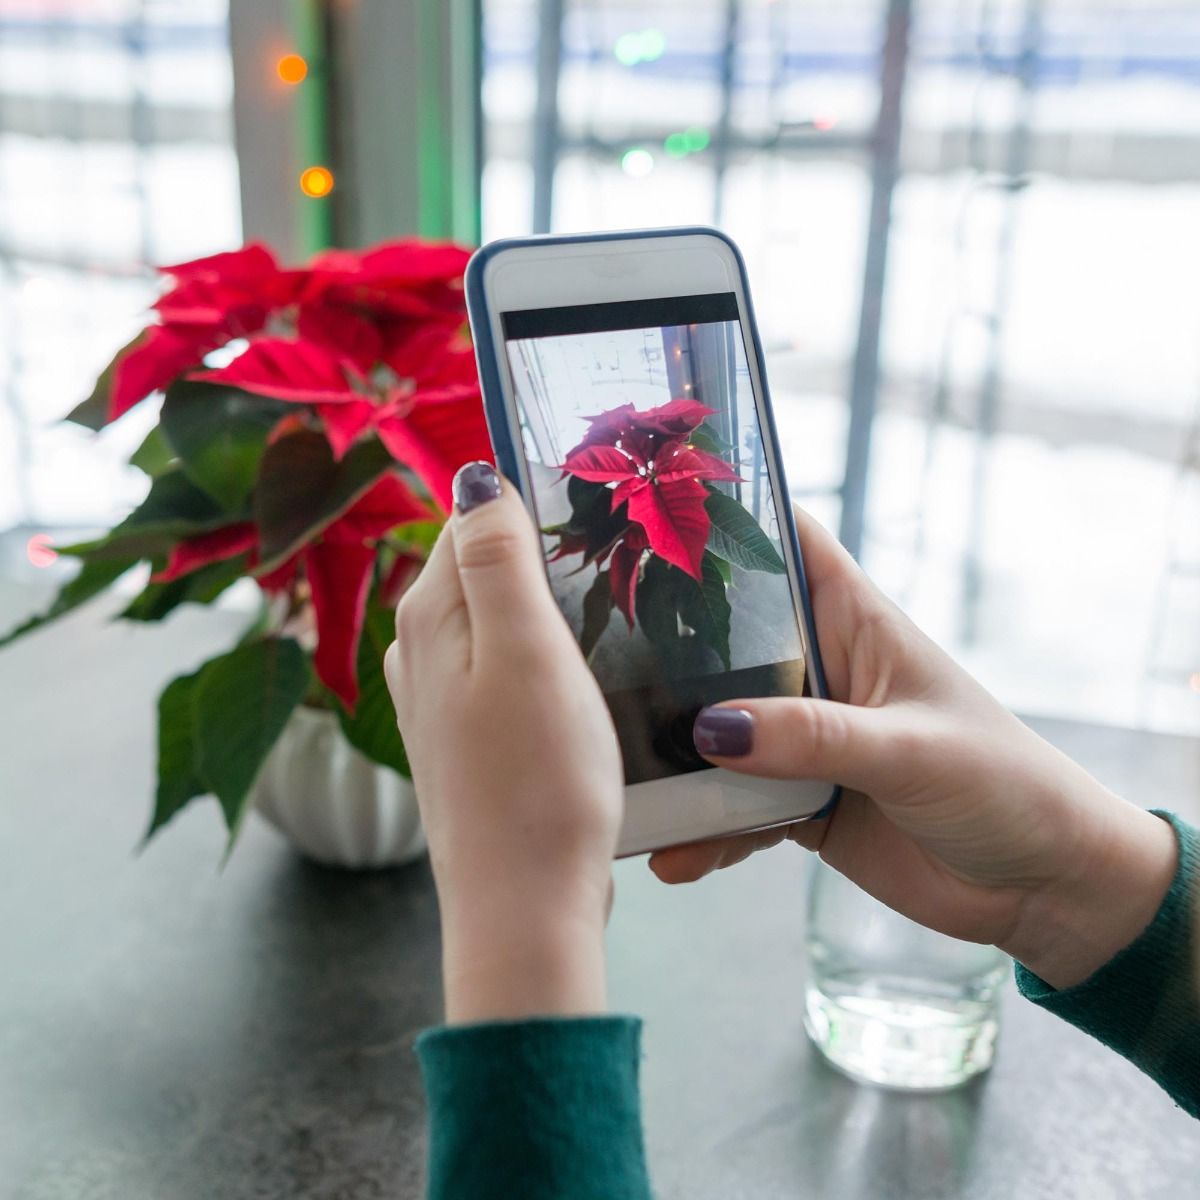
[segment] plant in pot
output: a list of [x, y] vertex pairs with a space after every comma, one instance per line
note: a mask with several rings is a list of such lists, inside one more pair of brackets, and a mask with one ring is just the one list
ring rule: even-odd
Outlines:
[[752, 573], [782, 576], [787, 569], [775, 541], [733, 493], [741, 482], [734, 447], [725, 443], [708, 421], [717, 411], [689, 398], [677, 398], [655, 408], [639, 410], [629, 403], [587, 419], [588, 433], [564, 456], [559, 483], [566, 482], [570, 516], [565, 522], [542, 529], [549, 562], [583, 556], [573, 575], [592, 565], [597, 572], [582, 602], [581, 649], [591, 661], [617, 610], [632, 634], [636, 623], [669, 673], [678, 677], [730, 670], [733, 609], [728, 595], [734, 588], [751, 586]]
[[150, 564], [150, 578], [118, 616], [125, 621], [159, 621], [181, 604], [210, 604], [237, 580], [252, 578], [261, 593], [261, 612], [229, 651], [168, 684], [159, 699], [157, 792], [147, 838], [196, 797], [215, 795], [228, 828], [230, 849], [254, 805], [315, 859], [351, 866], [381, 865], [414, 857], [423, 847], [407, 761], [381, 670], [395, 602], [419, 568], [450, 507], [451, 477], [462, 462], [491, 456], [465, 317], [461, 279], [468, 252], [457, 246], [403, 239], [361, 253], [327, 250], [302, 269], [283, 269], [261, 244], [164, 269], [169, 285], [154, 305], [154, 321], [114, 357], [89, 397], [67, 418], [97, 431], [152, 397], [163, 396], [158, 421], [130, 461], [150, 478], [146, 500], [101, 538], [58, 549], [82, 564], [49, 608], [0, 639], [1, 647], [90, 601], [140, 564]]

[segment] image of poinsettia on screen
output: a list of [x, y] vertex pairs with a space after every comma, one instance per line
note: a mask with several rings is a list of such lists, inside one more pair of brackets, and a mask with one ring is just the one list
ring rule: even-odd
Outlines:
[[725, 486], [744, 482], [729, 457], [734, 448], [723, 443], [707, 420], [717, 412], [693, 399], [679, 398], [643, 411], [629, 403], [585, 419], [588, 433], [566, 456], [561, 465], [572, 513], [567, 522], [542, 530], [557, 541], [551, 546], [550, 562], [581, 554], [581, 568], [594, 564], [597, 578], [583, 600], [582, 649], [590, 657], [609, 625], [614, 607], [632, 631], [637, 624], [669, 661], [684, 638], [699, 637], [729, 670], [732, 610], [727, 593], [733, 582], [733, 568], [781, 574], [786, 570], [782, 559], [758, 522]]
[[114, 528], [89, 542], [58, 548], [82, 564], [47, 611], [0, 639], [0, 646], [74, 609], [143, 563], [151, 568], [143, 588], [118, 615], [127, 621], [159, 621], [182, 604], [209, 604], [241, 578], [254, 581], [264, 601], [261, 618], [229, 652], [171, 683], [160, 698], [158, 787], [151, 834], [196, 796], [216, 795], [233, 837], [244, 817], [255, 777], [294, 709], [302, 703], [336, 712], [346, 738], [369, 758], [407, 775], [408, 767], [381, 671], [395, 601], [418, 569], [451, 505], [451, 479], [462, 462], [492, 458], [465, 316], [462, 274], [470, 252], [460, 246], [406, 239], [363, 251], [329, 250], [299, 269], [283, 266], [260, 244], [162, 269], [165, 287], [153, 305], [152, 321], [107, 365], [92, 394], [68, 418], [98, 432], [143, 404], [162, 400], [157, 423], [130, 461], [147, 476], [146, 500]]

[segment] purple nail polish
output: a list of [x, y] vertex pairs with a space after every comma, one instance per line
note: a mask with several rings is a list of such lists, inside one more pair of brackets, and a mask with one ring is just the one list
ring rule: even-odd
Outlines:
[[500, 498], [502, 491], [499, 476], [492, 465], [481, 461], [466, 464], [459, 469], [453, 480], [453, 493], [456, 505], [461, 513], [467, 513], [485, 503]]
[[753, 717], [748, 711], [736, 708], [710, 706], [701, 710], [694, 721], [693, 738], [696, 748], [703, 756], [740, 757], [749, 753], [753, 743]]

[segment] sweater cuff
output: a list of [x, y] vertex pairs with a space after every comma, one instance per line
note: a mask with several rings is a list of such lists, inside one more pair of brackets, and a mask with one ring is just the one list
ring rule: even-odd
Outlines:
[[430, 1135], [428, 1197], [470, 1197], [474, 1200], [516, 1196], [536, 1200], [569, 1196], [576, 1200], [650, 1200], [643, 1144], [638, 1081], [641, 1022], [633, 1017], [599, 1016], [575, 1018], [546, 1018], [440, 1027], [423, 1032], [415, 1042], [427, 1096]]
[[1200, 967], [1195, 953], [1200, 947], [1200, 832], [1173, 814], [1155, 809], [1154, 814], [1168, 821], [1175, 831], [1179, 849], [1178, 870], [1154, 919], [1138, 938], [1080, 984], [1058, 991], [1020, 963], [1014, 964], [1018, 989], [1027, 998], [1093, 1036], [1152, 1076], [1192, 1115], [1200, 1115]]

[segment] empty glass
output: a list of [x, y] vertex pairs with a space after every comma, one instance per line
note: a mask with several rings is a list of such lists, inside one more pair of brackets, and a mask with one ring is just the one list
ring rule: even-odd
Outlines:
[[819, 860], [814, 863], [808, 905], [809, 974], [805, 1000], [805, 1027], [813, 1042], [835, 1067], [858, 1080], [901, 1089], [947, 1089], [961, 1084], [991, 1066], [998, 1027], [999, 988], [1007, 973], [1008, 957], [993, 947], [959, 941], [928, 930], [885, 907]]

